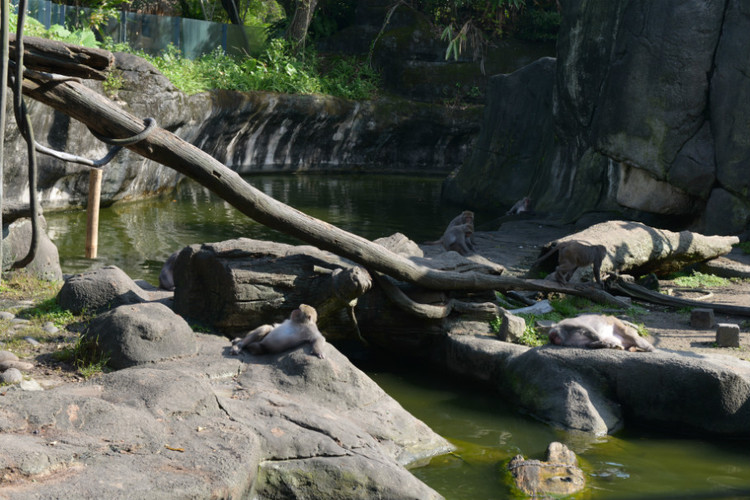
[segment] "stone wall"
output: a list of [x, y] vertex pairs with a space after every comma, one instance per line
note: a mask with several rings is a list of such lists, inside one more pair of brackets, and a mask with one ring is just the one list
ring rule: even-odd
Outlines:
[[[374, 101], [358, 102], [318, 95], [290, 95], [261, 92], [214, 92], [188, 96], [180, 92], [148, 63], [135, 56], [117, 53], [116, 62], [125, 82], [112, 99], [138, 117], [154, 117], [159, 125], [194, 144], [241, 173], [312, 171], [316, 172], [349, 171], [381, 173], [388, 172], [446, 175], [462, 163], [479, 131], [482, 105], [456, 107], [408, 101], [402, 98], [382, 98]], [[103, 170], [102, 205], [152, 196], [172, 189], [180, 179], [176, 172], [124, 150]], [[37, 140], [56, 149], [91, 158], [101, 158], [108, 151], [83, 125], [27, 98]], [[88, 169], [39, 155], [39, 190], [44, 210], [53, 210], [86, 206], [88, 187]], [[6, 132], [3, 212], [9, 219], [21, 215], [28, 201], [27, 161], [26, 148], [10, 111]], [[102, 91], [101, 83], [89, 82]]]
[[576, 0], [564, 3], [556, 63], [546, 59], [509, 75], [499, 75], [492, 78], [483, 128], [472, 157], [445, 182], [446, 198], [481, 209], [503, 209], [527, 194], [536, 201], [538, 210], [573, 220], [588, 211], [614, 211], [621, 215], [691, 228], [711, 234], [738, 234], [748, 229], [750, 215], [750, 80], [747, 69], [750, 65], [750, 6], [739, 0], [723, 2], [693, 0], [587, 2]]

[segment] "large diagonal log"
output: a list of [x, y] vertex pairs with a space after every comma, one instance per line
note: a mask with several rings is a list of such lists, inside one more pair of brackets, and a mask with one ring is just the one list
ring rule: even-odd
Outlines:
[[[604, 291], [588, 287], [564, 287], [552, 282], [476, 273], [462, 273], [436, 270], [419, 265], [368, 240], [305, 214], [274, 199], [254, 188], [239, 175], [203, 151], [163, 129], [157, 127], [144, 140], [128, 147], [132, 151], [175, 170], [196, 181], [214, 192], [247, 216], [262, 224], [349, 259], [366, 267], [404, 281], [411, 282], [430, 289], [451, 290], [500, 290], [517, 289], [567, 293], [621, 306], [626, 305]], [[133, 136], [144, 130], [144, 121], [123, 110], [96, 92], [74, 81], [56, 82], [40, 82], [27, 78], [24, 82], [24, 94], [80, 121], [102, 136], [120, 138]]]

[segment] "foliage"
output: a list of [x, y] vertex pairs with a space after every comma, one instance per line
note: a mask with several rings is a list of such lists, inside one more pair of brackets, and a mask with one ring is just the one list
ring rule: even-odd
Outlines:
[[79, 336], [75, 344], [54, 353], [53, 357], [59, 361], [67, 362], [73, 365], [83, 377], [87, 379], [104, 372], [107, 370], [106, 366], [109, 361], [109, 356], [101, 352], [98, 345], [98, 338], [91, 338]]
[[733, 245], [735, 247], [741, 249], [744, 254], [746, 254], [750, 255], [750, 241], [745, 241], [747, 242], [743, 242]]
[[[190, 94], [215, 89], [246, 91], [259, 90], [293, 93], [324, 93], [351, 99], [363, 99], [372, 98], [377, 90], [378, 75], [362, 62], [353, 57], [328, 59], [325, 65], [321, 64], [312, 48], [293, 56], [290, 44], [281, 38], [270, 41], [266, 51], [259, 57], [234, 58], [218, 49], [194, 61], [182, 58], [179, 50], [172, 45], [159, 57], [141, 54], [183, 91]], [[326, 70], [321, 74], [320, 69]]]
[[674, 284], [677, 286], [689, 288], [712, 287], [726, 286], [730, 284], [730, 280], [717, 276], [709, 274], [706, 274], [693, 270], [690, 275], [683, 274], [673, 275]]
[[19, 312], [18, 316], [24, 318], [41, 323], [51, 322], [57, 327], [63, 327], [78, 320], [69, 310], [62, 309], [57, 302], [56, 298], [52, 297], [44, 300], [38, 303], [34, 306], [23, 310]]

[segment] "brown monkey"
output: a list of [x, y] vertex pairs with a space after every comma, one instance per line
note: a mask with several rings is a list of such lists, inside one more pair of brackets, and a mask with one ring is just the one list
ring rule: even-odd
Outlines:
[[474, 212], [466, 210], [450, 221], [442, 237], [438, 240], [424, 243], [428, 245], [437, 244], [442, 244], [446, 251], [454, 250], [463, 255], [469, 255], [475, 252], [474, 229]]
[[517, 215], [523, 213], [532, 213], [532, 200], [527, 196], [521, 199], [514, 204], [506, 213], [506, 215]]
[[586, 314], [573, 318], [565, 319], [553, 325], [548, 334], [551, 342], [556, 345], [574, 347], [622, 349], [632, 351], [654, 351], [655, 349], [649, 342], [639, 336], [635, 327], [613, 316], [592, 314]]
[[592, 245], [573, 240], [561, 242], [535, 262], [535, 265], [544, 260], [555, 252], [558, 252], [558, 265], [555, 270], [554, 275], [555, 280], [562, 284], [567, 283], [578, 268], [592, 264], [594, 277], [598, 284], [602, 286], [601, 273], [601, 267], [603, 260], [607, 254], [606, 248], [602, 245]]
[[303, 304], [293, 311], [288, 319], [280, 324], [263, 325], [251, 331], [243, 338], [235, 338], [232, 342], [231, 354], [238, 354], [244, 347], [254, 354], [276, 353], [291, 349], [304, 343], [312, 343], [312, 352], [320, 358], [324, 358], [323, 347], [325, 343], [325, 339], [317, 327], [317, 311], [311, 306]]

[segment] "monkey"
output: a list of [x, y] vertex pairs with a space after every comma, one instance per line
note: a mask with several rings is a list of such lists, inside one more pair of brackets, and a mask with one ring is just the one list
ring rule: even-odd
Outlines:
[[180, 251], [176, 251], [169, 256], [165, 262], [160, 272], [159, 277], [159, 288], [170, 291], [173, 291], [175, 288], [173, 272], [174, 272], [174, 265], [177, 257]]
[[546, 259], [555, 252], [559, 252], [558, 257], [558, 265], [555, 270], [553, 276], [556, 281], [561, 284], [566, 284], [578, 268], [592, 264], [594, 277], [597, 283], [602, 287], [601, 272], [601, 267], [603, 260], [607, 254], [606, 246], [600, 245], [592, 245], [573, 240], [561, 242], [535, 262], [535, 265]]
[[326, 341], [316, 325], [317, 313], [314, 307], [302, 303], [298, 308], [293, 311], [288, 319], [279, 324], [263, 325], [251, 331], [243, 338], [235, 338], [232, 342], [231, 353], [237, 355], [244, 347], [254, 354], [277, 353], [291, 349], [304, 343], [312, 343], [312, 350], [315, 355], [322, 359], [324, 358], [323, 348]]
[[593, 348], [608, 348], [632, 351], [640, 350], [650, 352], [656, 350], [651, 344], [640, 336], [634, 326], [613, 316], [592, 314], [585, 314], [574, 318], [565, 319], [553, 325], [548, 334], [551, 343], [561, 346]]
[[442, 237], [438, 240], [424, 243], [428, 245], [442, 244], [446, 251], [453, 250], [464, 256], [475, 253], [474, 228], [474, 212], [466, 210], [450, 221]]
[[514, 204], [506, 213], [506, 215], [518, 215], [522, 213], [526, 213], [533, 214], [532, 205], [532, 201], [530, 197], [526, 196], [521, 199]]

